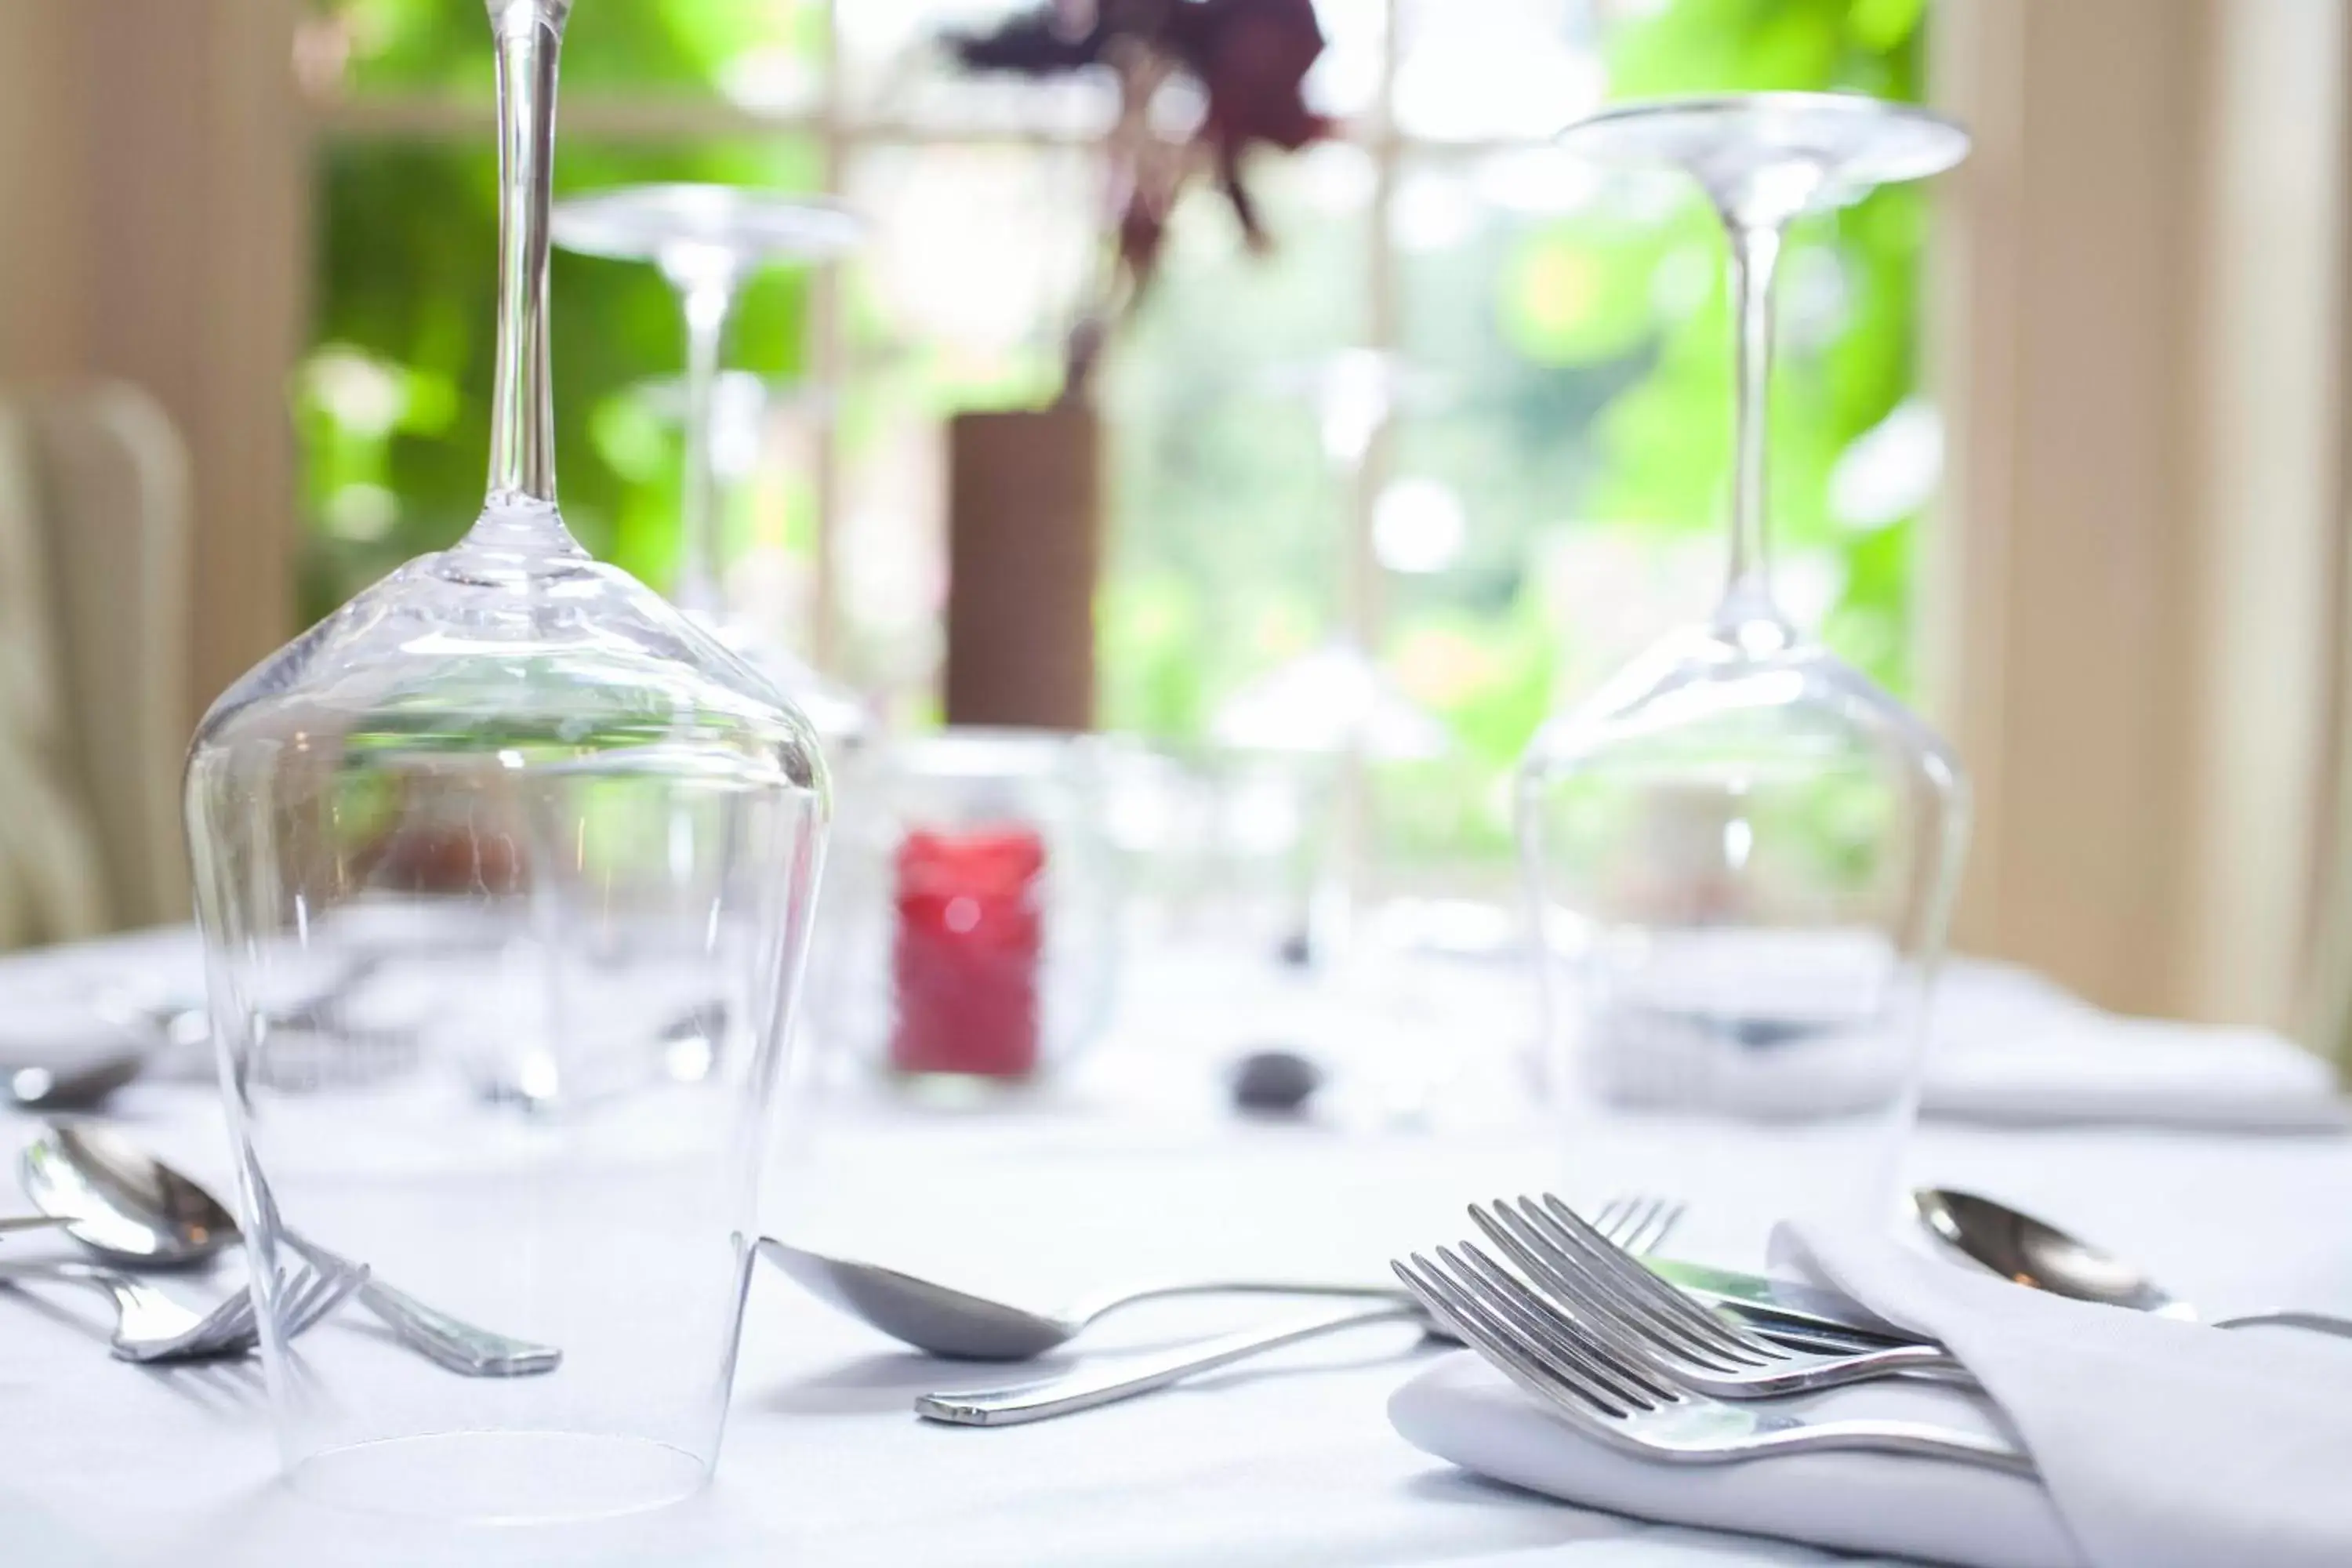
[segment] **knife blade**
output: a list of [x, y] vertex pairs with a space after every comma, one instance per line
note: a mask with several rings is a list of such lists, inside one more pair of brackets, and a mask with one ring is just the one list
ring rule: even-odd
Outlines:
[[1842, 1294], [1818, 1287], [1674, 1259], [1653, 1258], [1643, 1260], [1654, 1274], [1702, 1300], [1730, 1306], [1749, 1318], [1844, 1336], [1858, 1336], [1887, 1344], [1919, 1342], [1916, 1337], [1874, 1320]]

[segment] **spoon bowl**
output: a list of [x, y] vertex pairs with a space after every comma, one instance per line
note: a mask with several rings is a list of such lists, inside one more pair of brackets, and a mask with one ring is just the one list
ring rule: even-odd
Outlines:
[[877, 1265], [830, 1258], [764, 1237], [760, 1251], [809, 1292], [899, 1341], [935, 1355], [978, 1361], [1024, 1361], [1044, 1355], [1076, 1335], [1083, 1324], [983, 1298]]
[[1055, 1313], [1039, 1312], [979, 1296], [876, 1265], [827, 1257], [771, 1238], [761, 1239], [760, 1251], [813, 1295], [902, 1342], [934, 1355], [962, 1360], [1008, 1362], [1033, 1360], [1060, 1347], [1096, 1320], [1118, 1308], [1141, 1300], [1199, 1295], [1273, 1295], [1403, 1302], [1402, 1292], [1388, 1287], [1301, 1283], [1221, 1281], [1125, 1289]]
[[52, 1123], [25, 1149], [19, 1163], [24, 1188], [37, 1210], [64, 1221], [64, 1231], [97, 1256], [137, 1268], [189, 1267], [205, 1263], [242, 1240], [236, 1219], [207, 1190], [118, 1134], [96, 1126]]
[[[1954, 1189], [1921, 1188], [1912, 1194], [1914, 1208], [1925, 1228], [1963, 1256], [2021, 1285], [2079, 1300], [2126, 1308], [2191, 1322], [2201, 1321], [2196, 1308], [2160, 1287], [2135, 1266], [2042, 1220], [1992, 1199]], [[2283, 1326], [2352, 1340], [2352, 1319], [2304, 1310], [2278, 1310], [2212, 1320], [2210, 1326], [2224, 1329]]]
[[1923, 1188], [1914, 1194], [1915, 1211], [1929, 1232], [1969, 1258], [2017, 1283], [2068, 1298], [2193, 1320], [2194, 1309], [2162, 1289], [2135, 1266], [2041, 1219], [1992, 1199], [1956, 1189]]

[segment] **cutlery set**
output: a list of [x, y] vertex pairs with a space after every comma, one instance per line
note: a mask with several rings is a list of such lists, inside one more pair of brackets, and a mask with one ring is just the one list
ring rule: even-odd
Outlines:
[[[1652, 1256], [1681, 1218], [1681, 1205], [1656, 1197], [1619, 1197], [1585, 1218], [1556, 1195], [1471, 1205], [1477, 1238], [1392, 1261], [1402, 1289], [1225, 1281], [1126, 1290], [1056, 1314], [1036, 1313], [893, 1271], [763, 1239], [761, 1251], [818, 1298], [927, 1353], [962, 1360], [1022, 1361], [1059, 1349], [1101, 1316], [1133, 1302], [1181, 1295], [1267, 1294], [1353, 1298], [1351, 1307], [1106, 1363], [1010, 1388], [925, 1394], [914, 1402], [919, 1416], [954, 1425], [1006, 1426], [1047, 1419], [1134, 1396], [1261, 1353], [1367, 1324], [1412, 1322], [1432, 1339], [1469, 1347], [1556, 1416], [1614, 1447], [1674, 1463], [1719, 1463], [1801, 1449], [1838, 1448], [1934, 1456], [2030, 1477], [2031, 1458], [1999, 1439], [1913, 1423], [1824, 1419], [1805, 1412], [1803, 1395], [1885, 1378], [1937, 1382], [1982, 1394], [1974, 1378], [1943, 1346], [1873, 1321], [1835, 1291]], [[2122, 1261], [1997, 1201], [1946, 1189], [1921, 1189], [1912, 1202], [1925, 1231], [1967, 1260], [2043, 1291], [2194, 1320], [2193, 1311]], [[2216, 1328], [2271, 1324], [2352, 1336], [2352, 1321], [2297, 1311], [2216, 1320]]]
[[[1431, 1339], [1466, 1345], [1556, 1417], [1617, 1449], [1675, 1464], [1724, 1463], [1795, 1450], [1831, 1448], [1930, 1456], [2032, 1476], [2032, 1458], [2001, 1440], [1913, 1423], [1818, 1418], [1793, 1402], [1824, 1390], [1885, 1378], [1925, 1379], [1975, 1389], [1974, 1378], [1944, 1347], [1867, 1321], [1834, 1292], [1649, 1256], [1676, 1227], [1683, 1206], [1651, 1195], [1613, 1199], [1588, 1219], [1554, 1195], [1471, 1205], [1468, 1214], [1480, 1237], [1391, 1261], [1402, 1288], [1264, 1280], [1162, 1284], [1107, 1293], [1052, 1313], [1029, 1310], [902, 1273], [761, 1238], [759, 1252], [815, 1297], [928, 1354], [966, 1361], [1026, 1362], [1061, 1348], [1105, 1316], [1144, 1300], [1216, 1295], [1337, 1298], [1350, 1305], [1001, 1389], [924, 1394], [914, 1402], [919, 1416], [953, 1425], [1013, 1426], [1091, 1409], [1311, 1339], [1371, 1324], [1414, 1323]], [[102, 1127], [51, 1123], [22, 1153], [19, 1173], [37, 1215], [0, 1220], [0, 1234], [56, 1227], [102, 1260], [58, 1259], [0, 1266], [0, 1286], [54, 1279], [99, 1291], [115, 1308], [114, 1354], [150, 1364], [249, 1354], [259, 1340], [254, 1292], [240, 1291], [205, 1311], [189, 1306], [129, 1270], [196, 1267], [243, 1240], [233, 1215], [201, 1185]], [[299, 1261], [280, 1268], [270, 1294], [289, 1339], [355, 1300], [417, 1352], [464, 1376], [507, 1377], [551, 1371], [562, 1351], [473, 1326], [373, 1278], [371, 1269], [277, 1222], [279, 1237]], [[1927, 1233], [1969, 1260], [2034, 1289], [2195, 1321], [2195, 1311], [2126, 1263], [2020, 1211], [1969, 1193], [1922, 1188], [1913, 1205]], [[2215, 1321], [2216, 1328], [2267, 1323], [2352, 1337], [2352, 1320], [2277, 1311]]]
[[[110, 1348], [121, 1359], [145, 1363], [182, 1362], [247, 1354], [258, 1344], [258, 1326], [252, 1290], [238, 1291], [206, 1312], [189, 1307], [130, 1270], [184, 1270], [203, 1266], [244, 1239], [234, 1217], [211, 1192], [119, 1134], [89, 1124], [50, 1123], [25, 1150], [18, 1163], [22, 1184], [40, 1215], [0, 1222], [0, 1230], [57, 1227], [102, 1261], [42, 1260], [0, 1268], [0, 1285], [53, 1280], [80, 1284], [105, 1294], [117, 1311]], [[278, 1222], [279, 1238], [301, 1260], [279, 1270], [271, 1293], [282, 1331], [291, 1339], [354, 1299], [413, 1348], [449, 1370], [469, 1376], [513, 1376], [550, 1371], [561, 1362], [561, 1350], [479, 1329], [375, 1279], [368, 1267], [342, 1257]]]
[[2003, 1442], [1916, 1423], [1814, 1418], [1790, 1405], [1790, 1396], [1884, 1377], [1925, 1377], [1972, 1385], [1966, 1371], [1938, 1346], [1914, 1343], [1835, 1354], [1794, 1352], [1690, 1301], [1582, 1221], [1568, 1205], [1550, 1195], [1473, 1206], [1472, 1220], [1518, 1268], [1516, 1274], [1470, 1241], [1394, 1262], [1396, 1275], [1438, 1321], [1547, 1409], [1609, 1445], [1654, 1459], [1685, 1464], [1723, 1463], [1801, 1449], [1838, 1448], [1950, 1458], [2022, 1475], [2034, 1474], [2029, 1456]]

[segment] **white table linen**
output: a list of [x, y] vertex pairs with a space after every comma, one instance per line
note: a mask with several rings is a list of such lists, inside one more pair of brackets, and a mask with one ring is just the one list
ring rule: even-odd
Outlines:
[[[528, 1563], [1044, 1568], [1132, 1564], [1573, 1564], [1575, 1568], [1703, 1568], [1829, 1561], [1810, 1550], [1574, 1509], [1475, 1479], [1402, 1442], [1382, 1415], [1391, 1394], [1431, 1361], [1408, 1329], [1371, 1329], [1163, 1394], [1063, 1421], [995, 1431], [923, 1426], [907, 1412], [912, 1394], [961, 1381], [761, 1273], [754, 1283], [726, 1450], [713, 1488], [689, 1504], [652, 1515], [551, 1530], [461, 1531], [321, 1510], [278, 1481], [257, 1364], [150, 1371], [108, 1358], [97, 1299], [58, 1290], [0, 1292], [0, 1561], [155, 1568]], [[1066, 1093], [990, 1117], [919, 1116], [848, 1096], [787, 1130], [768, 1174], [762, 1224], [772, 1232], [1046, 1306], [1118, 1280], [1244, 1274], [1381, 1279], [1390, 1255], [1463, 1235], [1465, 1201], [1551, 1184], [1559, 1154], [1508, 1052], [1465, 1039], [1463, 996], [1489, 995], [1493, 1016], [1515, 1015], [1522, 995], [1507, 979], [1477, 973], [1330, 1031], [1360, 1042], [1384, 1089], [1340, 1126], [1241, 1126], [1220, 1115], [1205, 1064], [1265, 1038], [1274, 1011], [1137, 973], [1123, 1031]], [[1921, 1171], [1953, 1184], [1991, 1184], [2126, 1252], [2217, 1313], [2277, 1304], [2352, 1306], [2352, 1142], [2112, 1128], [2025, 1130], [1930, 1127], [1915, 1150]], [[226, 1192], [227, 1152], [216, 1106], [199, 1086], [134, 1085], [119, 1111], [137, 1134]], [[1107, 1322], [1100, 1343], [1138, 1347], [1256, 1320], [1265, 1305], [1174, 1302]], [[0, 966], [0, 1006], [47, 968], [18, 958]], [[0, 1159], [29, 1137], [31, 1122], [0, 1113]], [[233, 1285], [235, 1267], [174, 1285], [194, 1297]], [[147, 974], [187, 960], [163, 944], [141, 955]], [[52, 1240], [0, 1243], [0, 1257], [31, 1257]], [[1403, 1083], [1425, 1092], [1401, 1114], [1386, 1092]], [[966, 1385], [1003, 1382], [1001, 1368], [976, 1368]], [[1286, 1020], [1323, 1027], [1303, 1001]]]

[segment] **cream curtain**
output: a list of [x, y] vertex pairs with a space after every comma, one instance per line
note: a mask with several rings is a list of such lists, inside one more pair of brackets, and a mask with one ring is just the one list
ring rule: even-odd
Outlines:
[[185, 861], [176, 801], [189, 700], [186, 654], [192, 593], [188, 465], [180, 441], [152, 400], [130, 387], [102, 386], [0, 402], [0, 948], [68, 939], [119, 926], [184, 920], [188, 910]]
[[109, 918], [94, 824], [78, 790], [64, 670], [52, 612], [57, 595], [34, 468], [33, 445], [21, 413], [0, 414], [0, 948], [68, 939], [101, 931]]
[[1939, 101], [1976, 132], [1977, 155], [1942, 187], [1936, 374], [1948, 424], [1948, 503], [1921, 576], [1937, 707], [1977, 782], [1977, 828], [1958, 932], [1963, 948], [2031, 963], [2109, 1007], [2284, 1028], [2310, 1020], [2330, 1046], [2352, 1026], [2352, 880], [2314, 876], [2352, 854], [2331, 847], [2336, 710], [2352, 653], [2340, 595], [2343, 476], [2352, 435], [2346, 388], [2352, 13], [2338, 0], [1956, 0], [1935, 9]]

